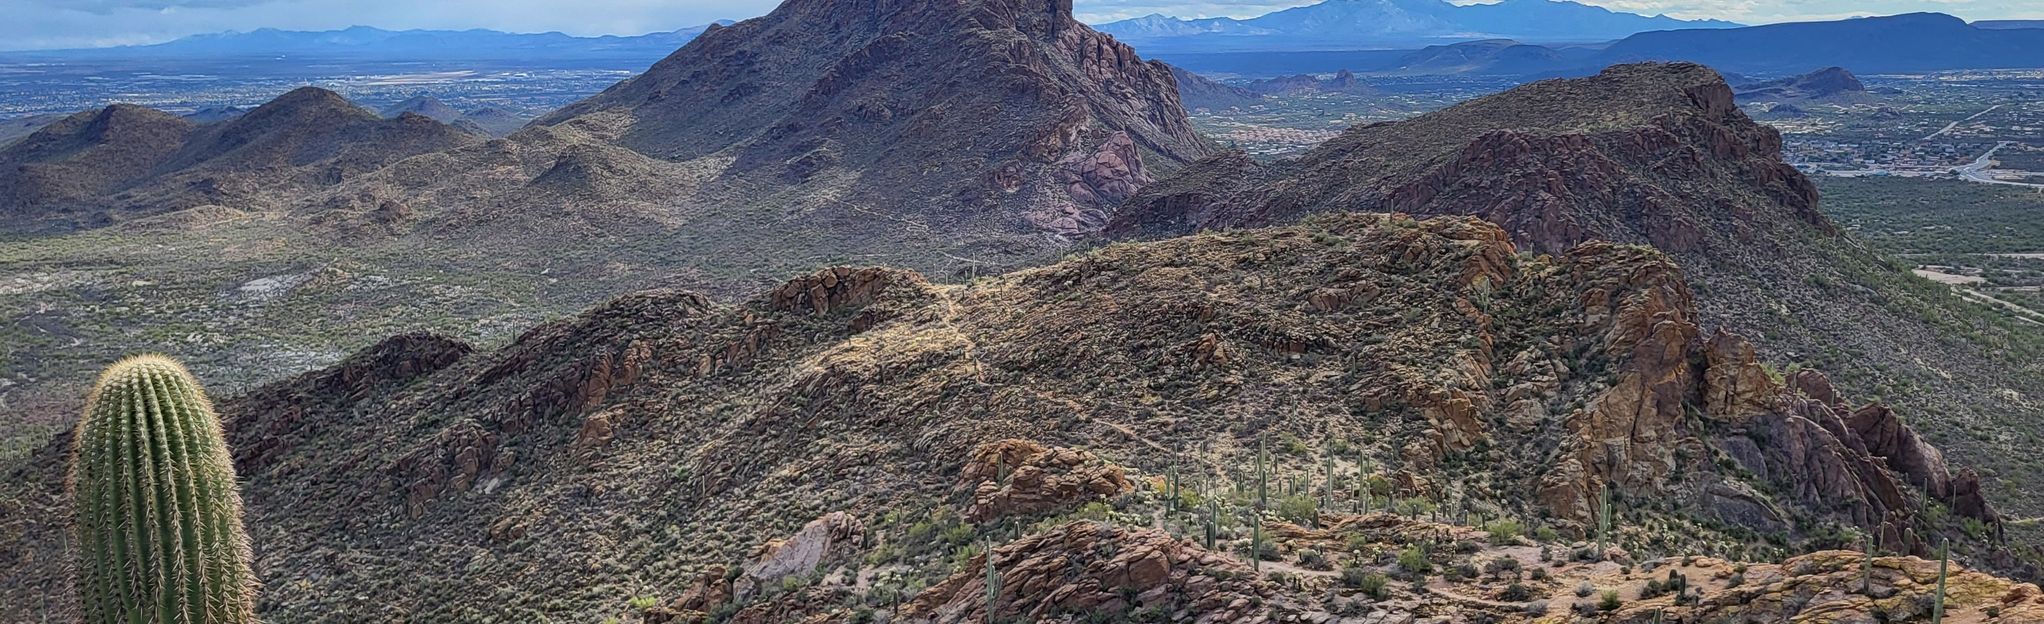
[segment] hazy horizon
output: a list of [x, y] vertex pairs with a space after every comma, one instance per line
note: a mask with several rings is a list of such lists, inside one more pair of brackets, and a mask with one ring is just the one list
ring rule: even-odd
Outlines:
[[[780, 0], [693, 0], [683, 3], [654, 0], [589, 0], [567, 4], [556, 0], [449, 0], [426, 4], [393, 0], [337, 1], [331, 0], [0, 0], [0, 8], [15, 18], [0, 25], [0, 50], [37, 50], [145, 45], [201, 34], [266, 29], [325, 31], [360, 25], [391, 30], [434, 29], [456, 30], [483, 29], [525, 33], [560, 32], [575, 36], [632, 35], [672, 31], [726, 19], [739, 20], [765, 14]], [[1835, 19], [1914, 12], [1944, 12], [1970, 21], [1996, 19], [2044, 19], [2044, 5], [2026, 0], [1578, 0], [1585, 4], [1647, 15], [1663, 14], [1684, 19], [1718, 19], [1750, 24]], [[1166, 0], [1075, 0], [1078, 18], [1094, 24], [1158, 13], [1187, 18], [1255, 16], [1287, 8], [1316, 4], [1322, 0], [1207, 0], [1189, 3]], [[1458, 4], [1477, 4], [1471, 0], [1450, 0]]]

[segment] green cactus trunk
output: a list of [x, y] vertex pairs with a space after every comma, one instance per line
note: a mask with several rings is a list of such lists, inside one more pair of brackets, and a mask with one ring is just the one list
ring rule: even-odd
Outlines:
[[986, 622], [997, 622], [999, 596], [1002, 590], [1002, 579], [994, 563], [994, 549], [990, 543], [985, 550], [985, 559], [987, 616]]
[[1256, 458], [1257, 482], [1257, 511], [1268, 508], [1267, 497], [1268, 474], [1266, 464], [1266, 453], [1263, 439], [1259, 436], [1258, 443], [1258, 449]]
[[1602, 560], [1607, 550], [1608, 535], [1612, 527], [1612, 513], [1611, 494], [1609, 486], [1605, 484], [1600, 491], [1599, 518], [1597, 540], [1597, 559]]
[[1949, 538], [1941, 540], [1939, 570], [1936, 597], [1933, 609], [1931, 624], [1941, 624], [1946, 602], [1946, 585], [1949, 563]]
[[86, 624], [130, 624], [141, 622], [204, 624], [252, 624], [256, 587], [235, 474], [218, 419], [197, 381], [178, 363], [160, 356], [142, 356], [117, 362], [102, 375], [92, 393], [75, 438], [71, 480], [80, 549], [78, 584]]

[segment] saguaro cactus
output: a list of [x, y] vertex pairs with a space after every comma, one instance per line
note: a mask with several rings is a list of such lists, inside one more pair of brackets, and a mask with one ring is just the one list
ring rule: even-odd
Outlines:
[[1940, 557], [1937, 587], [1931, 622], [1933, 624], [1941, 624], [1945, 608], [1946, 594], [1946, 586], [1949, 563], [1949, 538], [1942, 540], [1939, 553]]
[[988, 544], [985, 551], [985, 560], [987, 615], [987, 622], [996, 622], [998, 613], [998, 601], [1002, 588], [1002, 578], [995, 565], [994, 559], [995, 553], [992, 544]]
[[1604, 557], [1607, 550], [1608, 535], [1612, 527], [1612, 515], [1611, 492], [1609, 486], [1605, 484], [1600, 491], [1599, 513], [1597, 537], [1597, 557], [1599, 561]]
[[137, 622], [208, 624], [252, 624], [256, 582], [250, 566], [250, 549], [241, 522], [242, 507], [231, 459], [218, 420], [200, 386], [179, 363], [158, 355], [124, 359], [105, 371], [92, 392], [75, 437], [71, 480], [81, 557], [78, 582], [86, 624], [129, 624]]

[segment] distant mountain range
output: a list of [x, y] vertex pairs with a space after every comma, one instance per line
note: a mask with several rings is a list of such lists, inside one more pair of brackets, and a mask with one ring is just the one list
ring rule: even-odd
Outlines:
[[[1721, 72], [1779, 77], [1802, 74], [1825, 68], [1842, 68], [1858, 74], [1969, 69], [2044, 68], [2044, 28], [1985, 28], [1942, 13], [1919, 13], [1892, 16], [1731, 28], [1709, 28], [1643, 32], [1603, 45], [1536, 44], [1506, 39], [1470, 41], [1428, 47], [1407, 53], [1384, 53], [1362, 59], [1350, 59], [1335, 69], [1321, 66], [1288, 68], [1262, 75], [1282, 75], [1299, 72], [1328, 73], [1346, 67], [1368, 77], [1454, 75], [1537, 78], [1593, 75], [1609, 65], [1645, 61], [1685, 61], [1707, 65]], [[1164, 60], [1187, 65], [1192, 71], [1215, 71], [1207, 66], [1210, 57], [1229, 55], [1165, 55]]]
[[1641, 33], [1614, 43], [1597, 58], [1604, 63], [1649, 60], [1684, 60], [1706, 64], [1718, 69], [1746, 73], [1798, 73], [1830, 66], [1843, 67], [1857, 73], [1967, 69], [2044, 67], [2044, 29], [1981, 28], [1949, 15], [1937, 13], [1916, 13], [1822, 22], [1787, 23], [1726, 30], [1687, 30]]
[[1175, 50], [1304, 50], [1410, 46], [1471, 40], [1501, 38], [1535, 42], [1593, 42], [1614, 40], [1645, 31], [1691, 28], [1733, 28], [1739, 24], [1715, 20], [1690, 20], [1618, 12], [1570, 1], [1540, 0], [1505, 0], [1496, 3], [1460, 6], [1441, 0], [1328, 0], [1314, 5], [1283, 10], [1250, 19], [1186, 19], [1156, 15], [1103, 24], [1097, 28], [1150, 53]]
[[542, 58], [551, 61], [626, 59], [652, 61], [663, 57], [713, 26], [706, 25], [634, 36], [577, 37], [557, 32], [537, 33], [513, 33], [483, 29], [461, 30], [388, 30], [364, 26], [325, 31], [300, 31], [269, 29], [196, 35], [151, 45], [7, 53], [11, 56], [51, 57], [82, 60], [132, 58], [212, 59], [298, 57], [357, 60], [513, 60]]

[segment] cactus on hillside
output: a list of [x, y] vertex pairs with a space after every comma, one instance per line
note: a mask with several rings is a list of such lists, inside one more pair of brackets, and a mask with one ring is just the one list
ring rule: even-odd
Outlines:
[[1257, 508], [1259, 512], [1268, 508], [1267, 495], [1267, 479], [1266, 452], [1263, 438], [1259, 436], [1256, 459], [1257, 485]]
[[76, 511], [80, 555], [78, 581], [85, 623], [177, 622], [199, 624], [252, 624], [256, 581], [250, 567], [251, 551], [242, 526], [242, 506], [232, 462], [218, 419], [197, 381], [179, 363], [157, 355], [124, 359], [105, 371], [92, 391], [75, 437], [70, 483]]
[[1946, 586], [1949, 563], [1949, 538], [1941, 540], [1939, 569], [1936, 596], [1932, 614], [1931, 624], [1942, 624], [1942, 618], [1945, 609], [1946, 593]]
[[985, 550], [986, 598], [987, 622], [997, 622], [998, 606], [998, 599], [1002, 589], [1002, 579], [995, 565], [994, 559], [995, 553], [992, 544], [988, 544]]
[[1612, 526], [1612, 515], [1611, 492], [1608, 484], [1601, 487], [1600, 492], [1599, 515], [1597, 537], [1597, 558], [1601, 560], [1607, 551], [1607, 544]]

